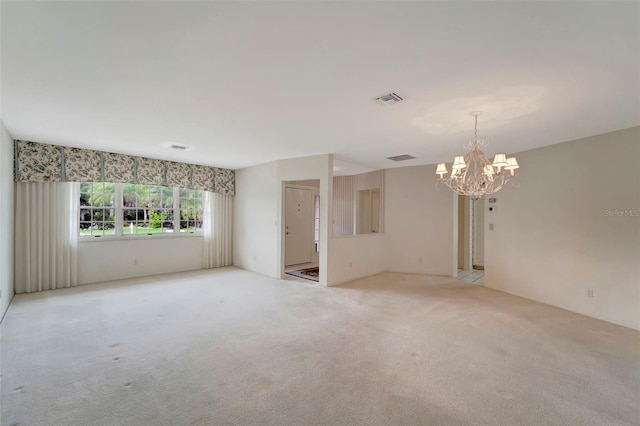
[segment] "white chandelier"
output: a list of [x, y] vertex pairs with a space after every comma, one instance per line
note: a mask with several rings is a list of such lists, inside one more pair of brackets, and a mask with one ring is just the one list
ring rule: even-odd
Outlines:
[[505, 153], [496, 154], [492, 163], [488, 160], [486, 155], [479, 149], [489, 144], [477, 136], [477, 130], [478, 116], [483, 112], [475, 111], [469, 114], [475, 118], [475, 136], [467, 145], [463, 145], [463, 148], [472, 150], [465, 156], [455, 156], [450, 177], [443, 176], [449, 172], [445, 163], [438, 163], [436, 173], [439, 177], [436, 185], [437, 189], [442, 183], [458, 194], [468, 196], [475, 200], [482, 198], [486, 194], [492, 194], [498, 191], [509, 181], [516, 176], [515, 171], [519, 166], [515, 157], [507, 158]]

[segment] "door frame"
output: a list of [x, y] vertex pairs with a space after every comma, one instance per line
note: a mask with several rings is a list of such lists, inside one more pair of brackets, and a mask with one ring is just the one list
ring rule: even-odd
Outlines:
[[[286, 268], [286, 225], [285, 221], [286, 199], [286, 188], [311, 190], [312, 202], [311, 210], [312, 214], [311, 222], [312, 226], [310, 231], [313, 236], [314, 230], [314, 204], [315, 196], [320, 196], [320, 188], [318, 187], [290, 183], [290, 181], [282, 181], [282, 216], [281, 239], [282, 243], [281, 250], [282, 254], [281, 259], [281, 276], [284, 275], [284, 271]], [[319, 252], [317, 252], [312, 247], [311, 263], [319, 263]], [[309, 180], [316, 180], [320, 181], [320, 179], [306, 179]], [[320, 200], [321, 204], [322, 200]], [[313, 237], [312, 242], [313, 244]]]
[[[454, 217], [453, 224], [453, 236], [454, 243], [452, 276], [457, 278], [460, 260], [462, 260], [463, 266], [462, 270], [472, 270], [472, 239], [473, 203], [468, 196], [460, 195], [453, 193], [453, 213]], [[459, 216], [462, 212], [462, 217]]]
[[[487, 221], [486, 212], [487, 201], [483, 197], [482, 201], [476, 200], [471, 202], [472, 206], [471, 240], [472, 242], [471, 265], [471, 269], [484, 270], [484, 258], [486, 219]], [[479, 255], [479, 251], [481, 251], [480, 256]]]
[[[462, 270], [469, 271], [475, 269], [473, 264], [474, 256], [474, 248], [477, 236], [473, 234], [477, 231], [476, 226], [480, 227], [483, 234], [483, 253], [486, 246], [486, 241], [487, 223], [488, 219], [487, 214], [487, 201], [485, 198], [483, 206], [479, 206], [467, 196], [458, 197], [454, 192], [453, 206], [454, 219], [453, 234], [454, 249], [453, 254], [453, 265], [452, 276], [457, 277], [461, 251], [464, 266]], [[473, 211], [479, 208], [483, 208], [483, 218], [482, 223], [476, 223], [477, 211]], [[463, 235], [459, 234], [460, 230], [459, 215], [462, 210], [464, 216], [462, 229]], [[476, 266], [481, 266], [484, 271], [484, 261], [482, 265], [475, 265]], [[464, 247], [460, 249], [461, 242]]]

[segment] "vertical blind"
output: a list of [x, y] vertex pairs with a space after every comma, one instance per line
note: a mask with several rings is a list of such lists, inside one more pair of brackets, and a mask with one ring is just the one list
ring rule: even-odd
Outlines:
[[77, 251], [79, 188], [79, 183], [55, 182], [44, 183], [24, 182], [17, 182], [16, 187], [15, 244], [15, 293], [33, 292], [68, 287], [77, 285]]
[[203, 263], [202, 267], [206, 269], [232, 265], [232, 227], [233, 205], [233, 196], [207, 192], [205, 194], [204, 217], [208, 219], [204, 223], [204, 234]]

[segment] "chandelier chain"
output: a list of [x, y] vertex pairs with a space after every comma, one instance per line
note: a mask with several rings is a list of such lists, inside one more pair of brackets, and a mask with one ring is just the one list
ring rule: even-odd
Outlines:
[[478, 127], [478, 117], [479, 116], [475, 115], [475, 139], [477, 139]]

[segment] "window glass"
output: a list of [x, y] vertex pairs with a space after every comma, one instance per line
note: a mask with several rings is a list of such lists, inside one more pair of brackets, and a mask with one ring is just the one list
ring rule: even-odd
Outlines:
[[[91, 236], [116, 235], [116, 228], [121, 235], [188, 233], [202, 233], [203, 219], [203, 192], [194, 190], [164, 187], [165, 186], [110, 183], [80, 183], [80, 235]], [[116, 201], [116, 193], [121, 194], [122, 204]]]
[[179, 196], [180, 220], [180, 233], [198, 233], [203, 231], [203, 222], [202, 218], [203, 214], [203, 195], [202, 191], [183, 189], [179, 189]]
[[80, 214], [79, 219], [80, 235], [92, 235], [96, 236], [109, 235], [113, 235], [115, 231], [115, 219], [116, 213], [114, 205], [115, 199], [115, 184], [111, 183], [81, 183], [80, 188]]

